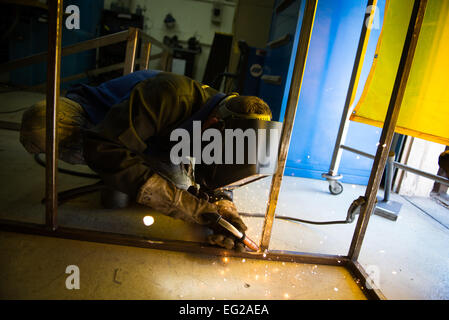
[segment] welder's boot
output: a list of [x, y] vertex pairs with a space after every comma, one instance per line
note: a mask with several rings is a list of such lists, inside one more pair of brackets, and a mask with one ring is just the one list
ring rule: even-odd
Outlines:
[[217, 213], [218, 209], [217, 206], [203, 199], [196, 197], [187, 191], [176, 187], [173, 183], [165, 179], [157, 174], [153, 174], [139, 190], [136, 199], [137, 203], [148, 206], [162, 213], [171, 217], [181, 219], [188, 222], [192, 222], [204, 225], [209, 224], [206, 213]]
[[446, 151], [440, 154], [438, 163], [440, 167], [441, 168], [445, 171], [446, 177], [449, 177], [449, 150]]

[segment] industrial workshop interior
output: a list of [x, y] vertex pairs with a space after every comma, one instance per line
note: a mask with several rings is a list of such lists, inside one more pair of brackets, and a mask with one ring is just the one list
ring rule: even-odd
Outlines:
[[262, 305], [271, 300], [449, 300], [449, 91], [447, 87], [449, 62], [449, 0], [0, 0], [1, 29], [0, 74], [0, 300], [250, 300]]

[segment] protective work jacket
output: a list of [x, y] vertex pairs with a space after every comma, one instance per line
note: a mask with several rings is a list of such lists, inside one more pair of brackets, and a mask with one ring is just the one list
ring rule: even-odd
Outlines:
[[[155, 172], [159, 172], [164, 165], [171, 166], [167, 150], [160, 146], [170, 146], [169, 136], [172, 130], [182, 126], [196, 116], [197, 120], [205, 120], [214, 106], [218, 104], [224, 96], [213, 89], [187, 77], [165, 72], [156, 72], [153, 76], [134, 85], [128, 98], [110, 108], [99, 123], [93, 128], [84, 132], [84, 158], [89, 167], [98, 173], [106, 184], [122, 192], [135, 196], [140, 188]], [[151, 157], [146, 156], [153, 151], [155, 155], [162, 154], [162, 158], [157, 156]]]

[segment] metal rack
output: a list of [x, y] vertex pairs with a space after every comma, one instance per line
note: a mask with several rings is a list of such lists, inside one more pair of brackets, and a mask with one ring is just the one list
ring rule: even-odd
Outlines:
[[[373, 286], [367, 273], [357, 260], [359, 255], [371, 213], [375, 205], [377, 192], [386, 162], [408, 77], [427, 2], [427, 0], [414, 0], [414, 6], [395, 84], [378, 149], [374, 159], [374, 163], [365, 196], [366, 202], [362, 207], [347, 255], [342, 256], [336, 255], [268, 250], [276, 207], [284, 170], [302, 82], [318, 0], [307, 0], [295, 59], [293, 76], [289, 94], [278, 154], [277, 168], [272, 181], [262, 233], [259, 252], [247, 252], [241, 253], [218, 248], [199, 243], [158, 239], [150, 239], [129, 235], [62, 227], [58, 226], [57, 213], [57, 176], [56, 111], [58, 107], [61, 56], [62, 0], [49, 0], [49, 38], [47, 59], [48, 63], [47, 98], [46, 199], [46, 224], [39, 224], [0, 220], [0, 230], [5, 231], [26, 233], [79, 240], [146, 248], [198, 253], [220, 256], [231, 256], [265, 260], [330, 265], [346, 268], [352, 275], [361, 290], [369, 299], [386, 299], [381, 291]], [[134, 68], [137, 39], [140, 32], [130, 31], [128, 35], [127, 55], [124, 66], [125, 73], [132, 72]], [[145, 52], [144, 57], [148, 57], [152, 40], [148, 38], [149, 42], [144, 48]], [[368, 31], [364, 23], [361, 40], [365, 41], [365, 36]], [[377, 0], [368, 0], [368, 6], [375, 4]], [[372, 12], [367, 12], [364, 21], [372, 16]], [[359, 59], [364, 50], [357, 55]], [[164, 55], [169, 58], [169, 52]]]

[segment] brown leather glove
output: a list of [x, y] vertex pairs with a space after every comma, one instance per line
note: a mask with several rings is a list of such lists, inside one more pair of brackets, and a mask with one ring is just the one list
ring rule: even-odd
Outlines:
[[214, 213], [218, 212], [217, 206], [205, 200], [196, 197], [187, 191], [178, 188], [171, 182], [157, 174], [153, 174], [139, 190], [136, 201], [141, 204], [151, 207], [156, 210], [171, 217], [181, 219], [185, 221], [192, 222], [205, 225], [209, 222], [203, 214], [208, 213]]
[[[210, 235], [208, 238], [209, 243], [223, 247], [230, 250], [234, 249], [241, 252], [245, 251], [245, 245], [241, 242], [237, 240], [235, 236], [228, 232], [224, 231], [219, 227], [216, 228], [212, 227], [214, 234]], [[226, 220], [230, 223], [234, 225], [239, 231], [244, 232], [247, 230], [247, 227], [239, 215], [234, 203], [228, 200], [220, 200], [214, 203], [218, 208], [218, 213]]]

